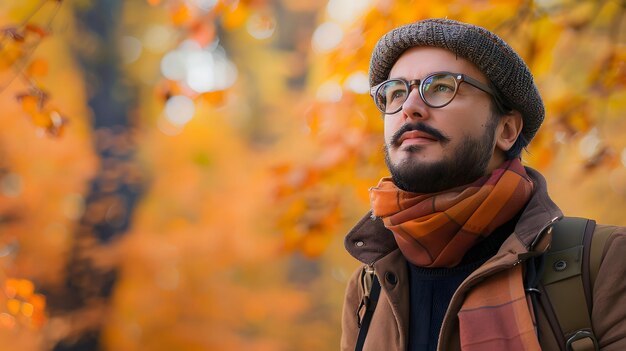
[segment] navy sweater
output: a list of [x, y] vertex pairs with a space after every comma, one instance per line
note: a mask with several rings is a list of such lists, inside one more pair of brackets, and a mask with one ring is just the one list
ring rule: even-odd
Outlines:
[[466, 277], [488, 259], [493, 256], [512, 231], [517, 220], [515, 219], [496, 229], [492, 234], [468, 251], [460, 264], [452, 268], [429, 268], [419, 267], [409, 263], [410, 299], [410, 309], [408, 347], [408, 351], [417, 351], [436, 350], [440, 328], [445, 314], [453, 294]]

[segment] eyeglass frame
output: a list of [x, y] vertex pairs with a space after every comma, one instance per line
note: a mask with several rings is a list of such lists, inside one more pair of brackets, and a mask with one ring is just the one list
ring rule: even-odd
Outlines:
[[[465, 82], [491, 95], [499, 105], [505, 106], [500, 100], [499, 96], [487, 85], [465, 74], [442, 71], [431, 73], [421, 79], [415, 79], [408, 81], [402, 78], [395, 78], [386, 80], [378, 84], [370, 89], [370, 95], [374, 100], [377, 109], [386, 115], [399, 112], [403, 107], [411, 92], [413, 86], [417, 86], [419, 95], [423, 102], [428, 106], [432, 108], [443, 108], [453, 101], [457, 94], [461, 83]], [[423, 82], [436, 75], [440, 75], [442, 74], [451, 75], [455, 82], [455, 90], [453, 95], [447, 103], [439, 106], [432, 105], [426, 101], [423, 95]], [[385, 84], [392, 81], [399, 81], [403, 83], [407, 89], [406, 99], [401, 103], [398, 109], [392, 112], [386, 112], [380, 108], [376, 102], [375, 96], [379, 89]], [[505, 109], [509, 109], [506, 106]]]

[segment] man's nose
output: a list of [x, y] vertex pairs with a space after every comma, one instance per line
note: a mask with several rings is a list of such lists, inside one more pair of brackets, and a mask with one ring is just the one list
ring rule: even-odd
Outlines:
[[425, 103], [421, 97], [417, 88], [410, 90], [409, 94], [405, 102], [403, 103], [401, 111], [405, 119], [424, 119], [429, 117], [429, 111], [428, 107]]

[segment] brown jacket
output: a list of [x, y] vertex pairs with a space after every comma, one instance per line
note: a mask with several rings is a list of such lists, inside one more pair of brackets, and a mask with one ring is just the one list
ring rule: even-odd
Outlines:
[[[348, 234], [345, 241], [347, 251], [364, 264], [372, 266], [381, 284], [381, 293], [365, 342], [363, 351], [404, 351], [407, 347], [407, 336], [409, 317], [409, 294], [407, 264], [393, 237], [379, 220], [373, 220], [368, 213]], [[459, 287], [452, 298], [440, 330], [438, 350], [445, 351], [460, 350], [459, 334], [457, 314], [468, 291], [495, 272], [510, 268], [520, 263], [533, 244], [547, 248], [549, 235], [551, 225], [562, 217], [562, 213], [548, 196], [545, 181], [538, 172], [527, 168], [527, 172], [535, 182], [535, 191], [510, 237], [505, 241], [496, 255], [471, 274]], [[610, 236], [602, 252], [601, 264], [592, 291], [592, 327], [602, 350], [626, 351], [626, 228], [597, 225], [596, 231], [611, 231]], [[357, 311], [363, 295], [359, 278], [363, 266], [353, 274], [348, 284], [343, 308], [341, 350], [354, 350], [359, 330], [357, 326]], [[555, 335], [550, 328], [544, 313], [537, 308], [542, 350], [560, 350]]]

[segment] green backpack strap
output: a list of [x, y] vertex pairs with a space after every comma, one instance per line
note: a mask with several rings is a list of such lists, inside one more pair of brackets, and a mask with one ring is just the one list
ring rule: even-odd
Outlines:
[[599, 263], [604, 245], [608, 236], [604, 235], [594, 235], [595, 221], [583, 218], [565, 217], [552, 226], [552, 240], [550, 248], [545, 255], [544, 268], [541, 280], [543, 293], [540, 298], [548, 319], [556, 335], [560, 345], [564, 345], [563, 350], [569, 351], [598, 350], [599, 346], [593, 331], [591, 321], [592, 295], [592, 284], [599, 268]]

